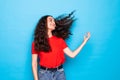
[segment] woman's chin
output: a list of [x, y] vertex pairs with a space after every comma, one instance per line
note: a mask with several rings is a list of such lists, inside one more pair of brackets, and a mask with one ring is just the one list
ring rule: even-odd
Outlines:
[[54, 30], [55, 30], [55, 28], [51, 29]]
[[54, 28], [53, 28], [49, 30], [51, 30], [52, 31], [56, 29]]

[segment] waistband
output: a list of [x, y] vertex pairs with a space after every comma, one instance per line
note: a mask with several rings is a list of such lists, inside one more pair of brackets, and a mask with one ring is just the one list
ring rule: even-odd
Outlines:
[[46, 70], [55, 71], [63, 68], [63, 65], [61, 65], [55, 68], [49, 68], [42, 66], [40, 66], [40, 68]]

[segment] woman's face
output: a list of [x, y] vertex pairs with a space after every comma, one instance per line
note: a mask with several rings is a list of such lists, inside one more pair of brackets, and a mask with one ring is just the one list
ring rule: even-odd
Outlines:
[[47, 16], [47, 28], [50, 30], [54, 30], [56, 26], [55, 21], [53, 17], [49, 16], [48, 18]]

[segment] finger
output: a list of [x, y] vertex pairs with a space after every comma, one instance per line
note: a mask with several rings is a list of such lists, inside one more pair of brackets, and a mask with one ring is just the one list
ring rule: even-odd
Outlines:
[[89, 38], [90, 36], [90, 32], [89, 31], [87, 35], [88, 35]]

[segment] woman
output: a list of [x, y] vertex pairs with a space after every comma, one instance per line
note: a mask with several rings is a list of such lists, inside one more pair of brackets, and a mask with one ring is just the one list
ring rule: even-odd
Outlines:
[[[34, 41], [32, 43], [32, 69], [34, 77], [34, 80], [65, 80], [65, 75], [64, 70], [62, 65], [64, 64], [65, 60], [64, 53], [70, 57], [73, 58], [79, 53], [90, 37], [90, 33], [88, 31], [87, 35], [84, 36], [84, 39], [82, 43], [76, 50], [72, 51], [71, 51], [67, 45], [64, 40], [68, 38], [70, 34], [71, 34], [69, 29], [74, 21], [73, 17], [72, 16], [74, 12], [71, 12], [70, 14], [66, 16], [64, 15], [57, 17], [59, 18], [54, 19], [52, 16], [48, 15], [42, 17], [39, 21], [36, 27], [34, 34]], [[39, 63], [40, 67], [39, 71], [37, 71], [37, 61], [38, 57], [40, 59]]]

